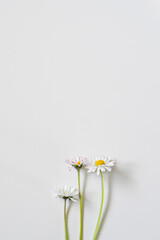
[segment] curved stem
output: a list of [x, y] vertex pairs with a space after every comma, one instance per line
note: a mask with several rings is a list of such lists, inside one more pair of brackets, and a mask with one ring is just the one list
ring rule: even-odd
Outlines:
[[78, 182], [79, 196], [79, 204], [80, 210], [79, 208], [80, 212], [80, 225], [79, 236], [79, 240], [83, 239], [82, 238], [82, 209], [81, 196], [80, 181], [80, 169], [78, 169]]
[[104, 193], [103, 182], [103, 176], [102, 172], [100, 172], [101, 176], [101, 203], [100, 207], [99, 214], [96, 226], [92, 240], [95, 240], [96, 238], [97, 231], [99, 224], [101, 216], [103, 204], [103, 197]]
[[67, 237], [67, 225], [66, 212], [66, 199], [64, 199], [64, 228], [65, 236], [65, 240], [69, 239]]

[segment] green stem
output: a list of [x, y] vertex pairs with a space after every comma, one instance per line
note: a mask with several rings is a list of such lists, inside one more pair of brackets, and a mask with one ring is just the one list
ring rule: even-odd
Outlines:
[[101, 176], [101, 202], [99, 214], [96, 226], [92, 240], [95, 240], [96, 238], [97, 231], [99, 224], [101, 216], [103, 204], [103, 197], [104, 193], [103, 182], [103, 176], [102, 172], [100, 172]]
[[64, 228], [65, 236], [65, 240], [69, 239], [67, 237], [67, 225], [66, 212], [66, 199], [64, 199]]
[[81, 196], [80, 181], [80, 169], [78, 169], [78, 182], [79, 196], [79, 204], [80, 210], [79, 208], [80, 212], [80, 225], [79, 236], [79, 240], [83, 239], [82, 238], [82, 209]]

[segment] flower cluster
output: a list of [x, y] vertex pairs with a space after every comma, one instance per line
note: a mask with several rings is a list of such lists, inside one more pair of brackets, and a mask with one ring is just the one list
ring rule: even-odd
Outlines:
[[90, 173], [95, 173], [98, 175], [96, 176], [101, 175], [101, 204], [98, 218], [95, 230], [93, 236], [92, 240], [95, 240], [99, 224], [102, 211], [103, 201], [103, 190], [104, 192], [103, 183], [103, 173], [106, 171], [111, 172], [112, 169], [115, 164], [115, 161], [103, 155], [95, 157], [91, 160], [88, 160], [86, 157], [80, 156], [75, 157], [67, 159], [66, 158], [66, 162], [68, 165], [69, 170], [71, 170], [71, 168], [75, 168], [77, 170], [78, 174], [78, 191], [76, 188], [69, 186], [62, 186], [58, 188], [55, 190], [56, 194], [56, 196], [64, 200], [64, 222], [65, 236], [65, 240], [69, 239], [68, 238], [67, 233], [67, 227], [66, 206], [66, 200], [70, 200], [76, 203], [78, 199], [79, 201], [80, 217], [80, 221], [79, 240], [83, 239], [82, 238], [82, 220], [83, 222], [82, 215], [82, 199], [81, 195], [80, 178], [80, 171], [83, 167], [84, 171], [85, 169]]

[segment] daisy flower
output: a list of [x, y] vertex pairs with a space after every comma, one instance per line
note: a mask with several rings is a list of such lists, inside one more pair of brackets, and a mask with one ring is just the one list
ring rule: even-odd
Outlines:
[[58, 197], [66, 200], [67, 199], [71, 200], [75, 202], [78, 200], [78, 192], [76, 188], [69, 186], [64, 185], [66, 186], [61, 186], [55, 189], [56, 195], [56, 197]]
[[88, 173], [92, 172], [96, 172], [98, 176], [100, 173], [101, 172], [105, 172], [106, 170], [110, 172], [112, 171], [112, 167], [115, 165], [115, 161], [109, 158], [102, 155], [103, 156], [99, 156], [95, 157], [93, 161], [91, 162], [93, 163], [89, 163], [86, 168], [88, 169]]
[[104, 156], [99, 156], [93, 159], [95, 160], [87, 166], [88, 172], [93, 172], [97, 173], [97, 175], [101, 174], [101, 203], [98, 217], [95, 229], [92, 240], [95, 240], [96, 238], [98, 228], [101, 217], [103, 205], [104, 192], [103, 181], [103, 172], [107, 171], [111, 172], [113, 165], [114, 167], [115, 161], [108, 158]]
[[68, 236], [67, 223], [66, 206], [66, 201], [69, 200], [76, 202], [78, 199], [78, 192], [76, 188], [68, 186], [61, 186], [63, 187], [59, 187], [55, 189], [56, 195], [58, 197], [64, 200], [64, 232], [65, 240], [68, 240]]
[[76, 167], [74, 168], [79, 169], [81, 168], [87, 164], [87, 158], [86, 158], [82, 156], [77, 156], [75, 157], [66, 159], [66, 163], [69, 165], [69, 169], [70, 171], [72, 167]]
[[80, 169], [86, 165], [87, 163], [87, 158], [80, 156], [76, 156], [78, 157], [74, 157], [66, 160], [66, 162], [69, 166], [69, 169], [70, 171], [73, 166], [76, 170], [77, 168], [78, 176], [78, 182], [79, 198], [79, 203], [80, 219], [80, 225], [79, 236], [79, 240], [83, 239], [82, 238], [82, 227], [83, 223], [82, 225], [83, 220], [82, 211], [82, 199], [81, 194], [80, 179]]

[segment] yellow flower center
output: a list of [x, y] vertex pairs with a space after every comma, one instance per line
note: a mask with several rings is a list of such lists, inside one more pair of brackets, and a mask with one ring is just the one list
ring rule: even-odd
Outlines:
[[106, 163], [102, 160], [98, 160], [96, 161], [95, 162], [95, 166], [97, 166], [105, 164]]
[[74, 163], [76, 164], [74, 165], [80, 165], [80, 161], [78, 161]]

